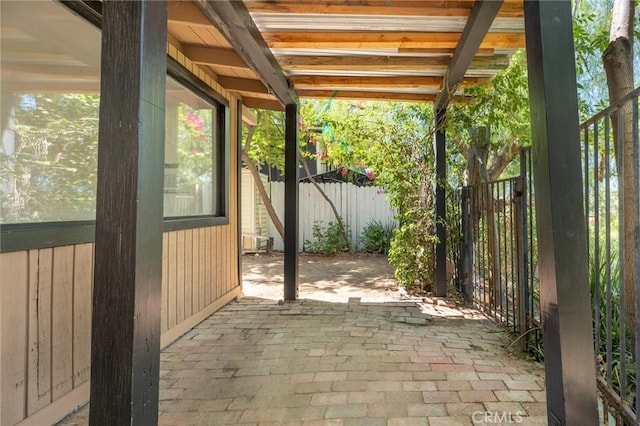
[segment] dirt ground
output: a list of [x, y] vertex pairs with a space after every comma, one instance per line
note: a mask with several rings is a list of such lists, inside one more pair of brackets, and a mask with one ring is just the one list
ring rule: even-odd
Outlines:
[[[301, 254], [299, 265], [299, 298], [346, 303], [350, 297], [360, 297], [363, 302], [382, 302], [399, 300], [402, 294], [394, 277], [394, 271], [384, 255], [349, 254], [326, 257]], [[243, 293], [248, 296], [279, 300], [283, 298], [283, 254], [248, 254], [243, 256]]]

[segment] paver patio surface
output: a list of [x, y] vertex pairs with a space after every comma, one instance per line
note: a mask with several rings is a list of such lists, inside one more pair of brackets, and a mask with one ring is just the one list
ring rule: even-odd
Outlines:
[[[432, 319], [413, 302], [361, 303], [357, 298], [344, 303], [303, 300], [283, 304], [267, 299], [247, 297], [227, 305], [163, 351], [161, 357], [160, 424], [165, 425], [437, 425], [462, 425], [508, 423], [531, 425], [547, 423], [542, 365], [511, 357], [505, 352], [503, 335], [491, 321], [482, 319]], [[64, 421], [64, 425], [87, 424], [87, 408]]]

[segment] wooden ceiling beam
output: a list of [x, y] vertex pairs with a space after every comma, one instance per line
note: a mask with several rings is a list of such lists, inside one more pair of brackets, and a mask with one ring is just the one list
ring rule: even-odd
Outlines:
[[200, 26], [210, 27], [214, 24], [205, 16], [197, 5], [191, 1], [170, 1], [168, 8], [168, 22], [171, 24], [194, 26]]
[[[269, 47], [274, 48], [396, 48], [400, 49], [409, 48], [431, 49], [436, 48], [455, 49], [460, 41], [462, 33], [405, 32], [264, 32], [262, 34]], [[525, 40], [524, 33], [488, 33], [480, 45], [481, 48], [521, 48], [525, 46]]]
[[258, 118], [257, 114], [253, 111], [249, 109], [246, 104], [243, 103], [242, 110], [242, 117], [243, 123], [244, 123], [249, 126], [256, 126], [258, 123]]
[[[455, 48], [398, 48], [398, 53], [403, 54], [409, 55], [416, 54], [437, 54], [448, 55], [450, 58], [455, 52]], [[484, 48], [482, 49], [478, 49], [476, 56], [493, 56], [495, 53], [495, 49], [491, 48]]]
[[[352, 71], [398, 71], [402, 70], [429, 71], [442, 71], [446, 70], [451, 60], [450, 56], [428, 57], [388, 56], [294, 56], [277, 56], [278, 61], [285, 70], [329, 70]], [[509, 57], [504, 55], [488, 57], [477, 57], [472, 60], [471, 69], [500, 69], [509, 64]]]
[[373, 0], [353, 2], [336, 0], [330, 0], [321, 2], [313, 1], [278, 1], [250, 0], [245, 2], [248, 10], [253, 13], [285, 13], [308, 14], [334, 14], [357, 15], [384, 15], [437, 16], [467, 16], [474, 1], [448, 1], [444, 0], [434, 1], [418, 1], [406, 0], [392, 3], [385, 0]]
[[199, 64], [246, 69], [250, 69], [241, 57], [232, 49], [216, 48], [203, 46], [185, 45], [182, 49], [184, 54], [193, 62]]
[[[419, 77], [413, 76], [389, 77], [360, 77], [338, 76], [294, 76], [290, 78], [297, 90], [304, 88], [324, 87], [328, 88], [335, 87], [345, 87], [362, 88], [377, 87], [400, 88], [433, 88], [440, 89], [442, 82], [442, 78], [426, 76]], [[464, 83], [471, 85], [490, 81], [490, 78], [480, 77], [469, 77], [464, 79]]]
[[[452, 17], [463, 17], [468, 16], [473, 5], [473, 1], [437, 0], [423, 1], [404, 0], [392, 2], [385, 0], [361, 0], [357, 2], [346, 0], [331, 0], [320, 2], [316, 1], [284, 0], [275, 1], [271, 0], [244, 0], [248, 10], [254, 13], [281, 13], [314, 14], [368, 15], [397, 16], [429, 16]], [[503, 17], [523, 17], [523, 1], [508, 1], [502, 8], [498, 16]]]
[[435, 105], [436, 109], [445, 108], [459, 83], [463, 81], [464, 76], [472, 62], [483, 40], [490, 36], [488, 32], [498, 12], [502, 6], [503, 0], [476, 0], [470, 14], [444, 78], [443, 85], [437, 97]]
[[265, 85], [270, 88], [278, 99], [285, 105], [297, 104], [297, 95], [290, 87], [282, 69], [268, 47], [242, 1], [222, 0], [213, 1], [203, 0], [194, 0], [205, 15], [216, 27], [227, 40], [235, 51], [239, 54]]
[[226, 89], [232, 91], [241, 91], [265, 94], [269, 94], [270, 92], [268, 88], [259, 80], [242, 78], [223, 76], [218, 76], [218, 83]]
[[372, 100], [387, 101], [410, 102], [433, 102], [435, 99], [435, 95], [427, 94], [398, 93], [390, 92], [360, 91], [339, 91], [323, 90], [301, 89], [296, 91], [301, 98], [309, 98], [322, 99], [335, 98], [357, 100]]
[[259, 109], [277, 111], [284, 111], [284, 108], [281, 103], [275, 100], [263, 99], [259, 98], [243, 97], [242, 102], [245, 107]]
[[312, 70], [402, 70], [409, 68], [420, 69], [445, 69], [448, 65], [450, 61], [450, 57], [446, 56], [434, 57], [401, 57], [379, 56], [302, 56], [295, 55], [291, 56], [276, 56], [282, 67], [287, 70], [299, 70], [303, 69]]

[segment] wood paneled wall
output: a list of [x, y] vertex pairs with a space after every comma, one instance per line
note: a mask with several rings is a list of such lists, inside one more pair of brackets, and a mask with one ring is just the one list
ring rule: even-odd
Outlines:
[[[0, 254], [0, 425], [12, 425], [31, 415], [86, 382], [90, 375], [90, 347], [93, 264], [93, 243]], [[234, 224], [230, 225], [185, 230], [165, 233], [163, 239], [162, 332], [170, 331], [239, 286], [237, 271], [237, 241]]]
[[0, 275], [2, 282], [0, 289], [0, 298], [2, 305], [0, 312], [0, 342], [1, 346], [0, 373], [0, 424], [11, 425], [56, 400], [89, 378], [91, 317], [91, 301], [93, 262], [93, 243], [10, 253], [0, 255]]
[[165, 233], [163, 237], [163, 266], [162, 293], [162, 332], [172, 329], [186, 319], [210, 305], [238, 285], [237, 272], [237, 259], [230, 255], [235, 251], [235, 235], [231, 235], [230, 226], [217, 226], [219, 227], [201, 228]]

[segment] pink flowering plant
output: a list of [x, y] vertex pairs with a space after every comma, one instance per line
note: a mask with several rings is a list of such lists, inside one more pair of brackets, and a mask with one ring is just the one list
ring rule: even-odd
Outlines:
[[213, 109], [207, 109], [197, 110], [181, 102], [178, 108], [177, 148], [179, 168], [178, 180], [180, 185], [190, 185], [210, 182], [213, 165], [213, 144], [212, 129]]

